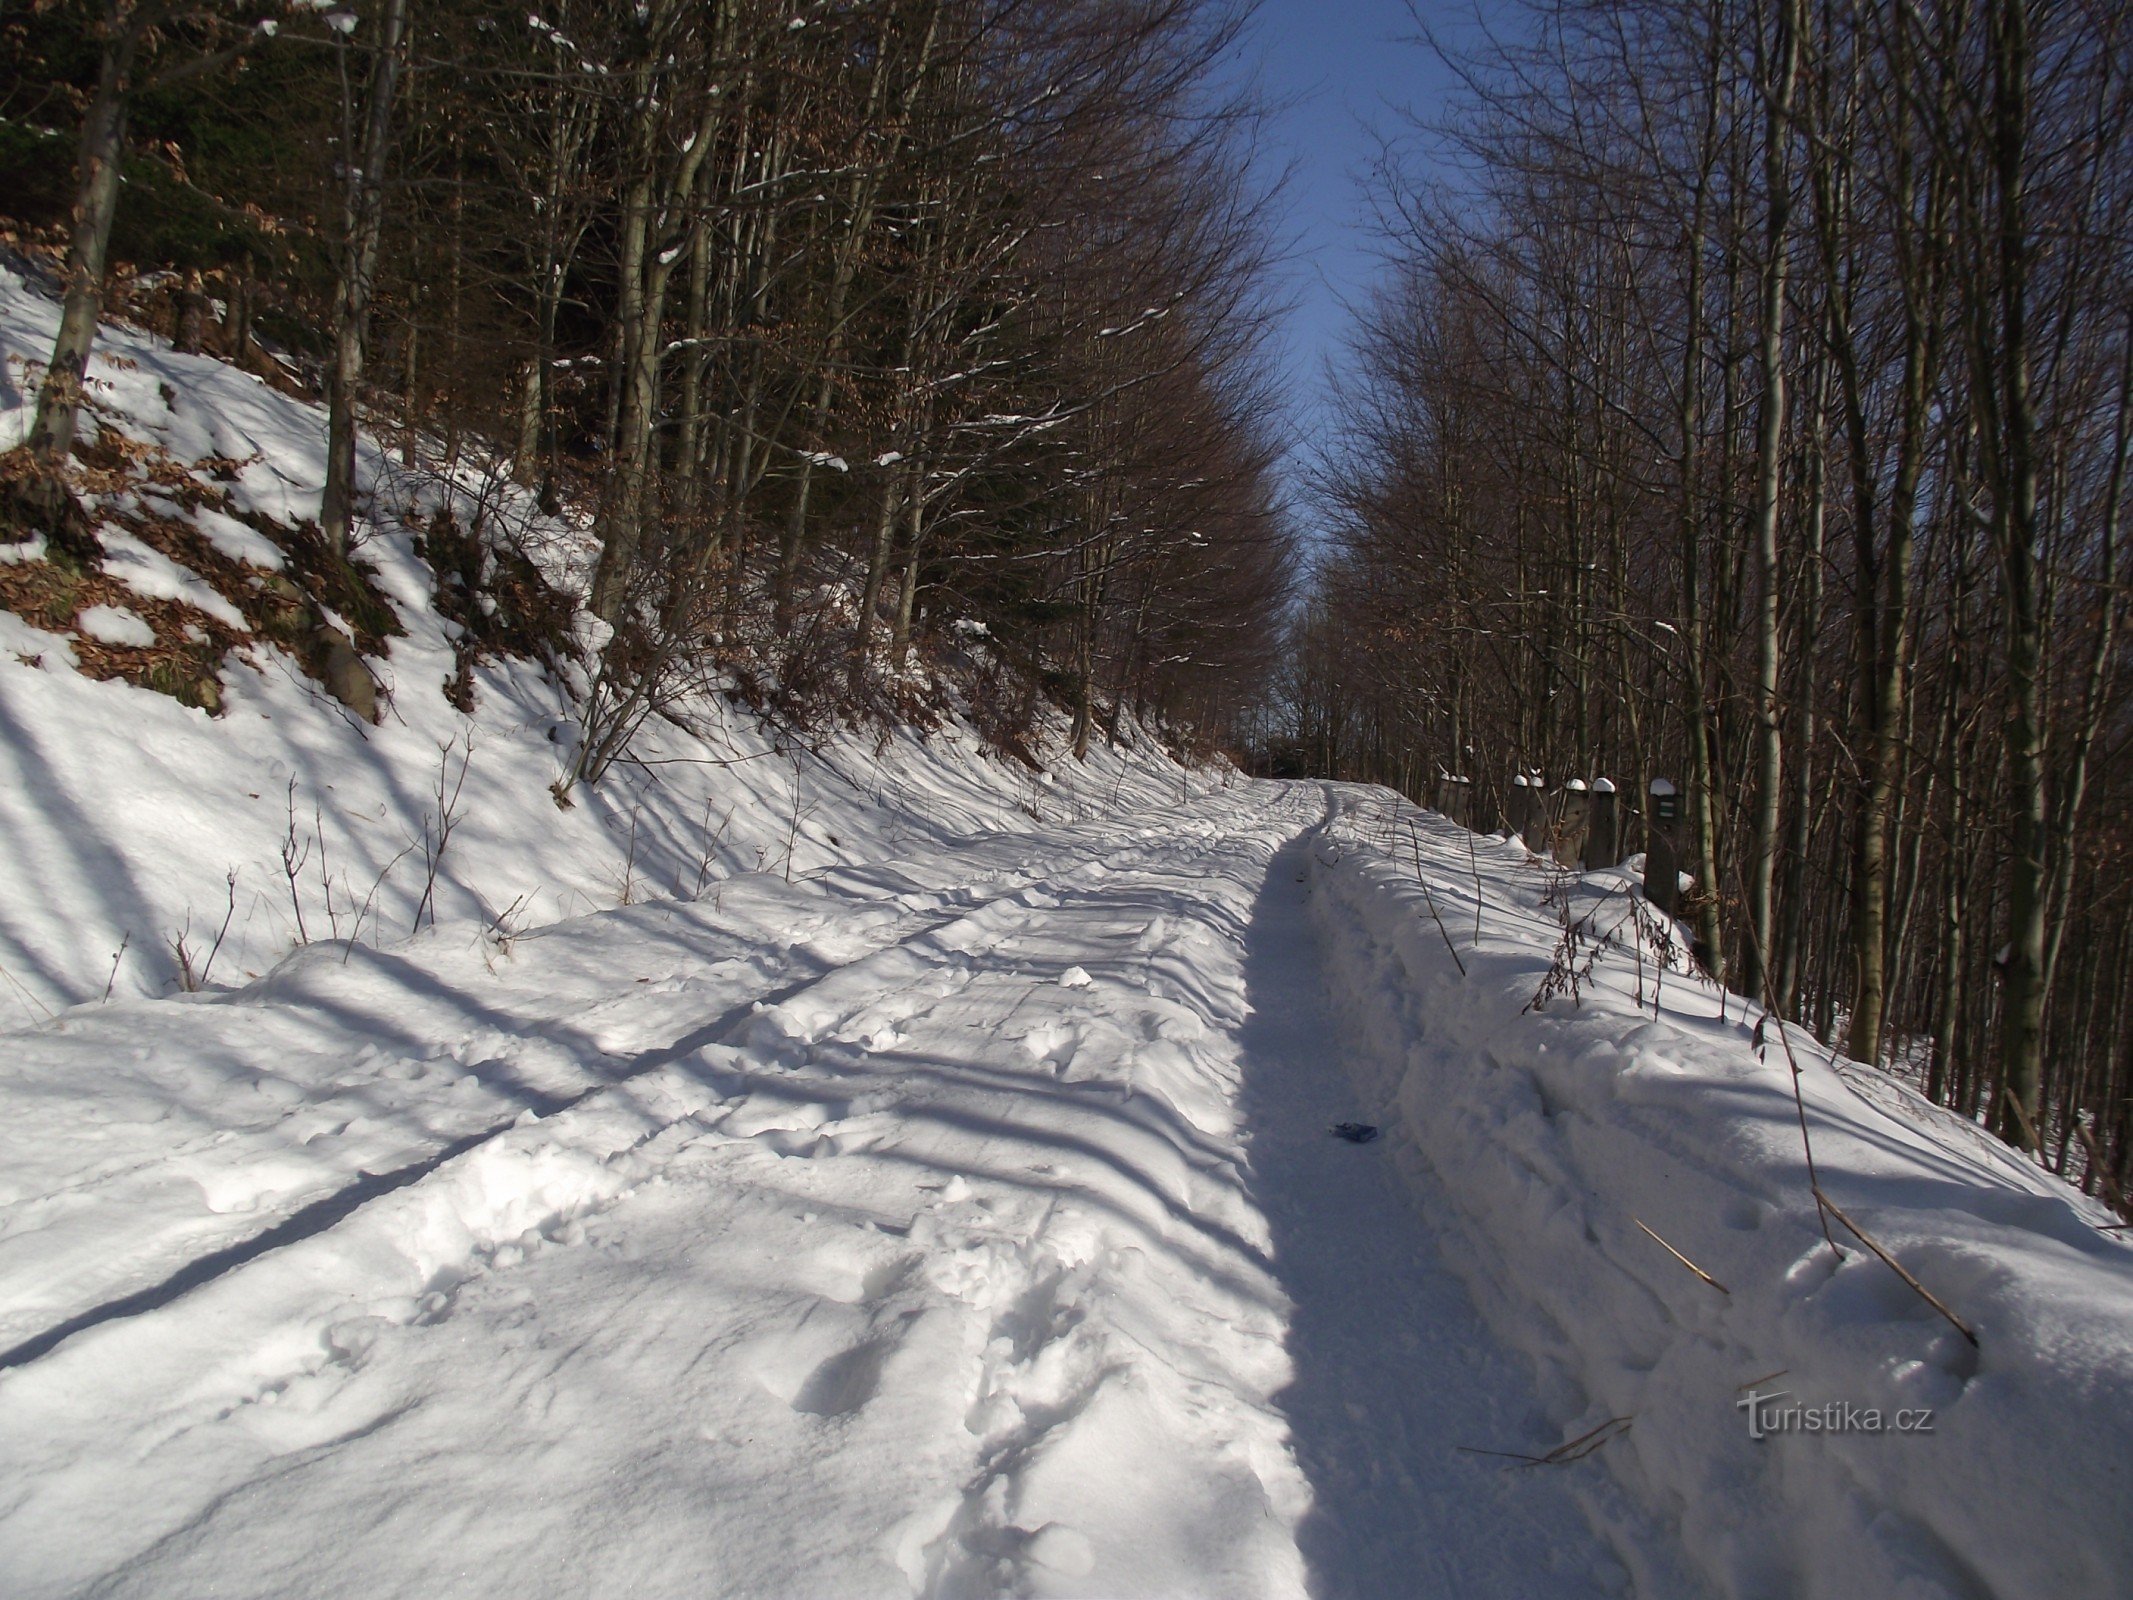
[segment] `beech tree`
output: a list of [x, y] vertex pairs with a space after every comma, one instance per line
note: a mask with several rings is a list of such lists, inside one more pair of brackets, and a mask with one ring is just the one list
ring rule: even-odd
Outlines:
[[280, 4], [227, 8], [168, 0], [102, 0], [86, 30], [95, 47], [96, 70], [81, 117], [73, 201], [65, 221], [64, 292], [60, 325], [39, 385], [36, 411], [26, 445], [35, 470], [27, 489], [29, 515], [69, 542], [91, 538], [70, 516], [60, 471], [75, 441], [88, 361], [104, 302], [110, 240], [119, 202], [130, 108], [138, 92], [167, 89], [229, 65], [258, 39], [272, 36]]

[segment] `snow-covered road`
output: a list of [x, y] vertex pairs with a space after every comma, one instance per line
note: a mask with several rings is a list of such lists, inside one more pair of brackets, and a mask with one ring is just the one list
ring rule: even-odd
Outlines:
[[1441, 1263], [1389, 1147], [1333, 1140], [1327, 1125], [1356, 1115], [1305, 912], [1307, 855], [1328, 801], [1314, 786], [1240, 785], [1142, 818], [1000, 836], [892, 864], [732, 880], [699, 900], [626, 907], [503, 942], [460, 927], [390, 952], [313, 945], [255, 986], [211, 998], [89, 1007], [6, 1041], [0, 1159], [0, 1588], [11, 1594], [1007, 1595], [1582, 1595], [1627, 1590], [1631, 1578], [1582, 1514], [1605, 1478], [1503, 1470], [1458, 1446], [1529, 1450], [1555, 1444], [1525, 1370], [1499, 1349]]

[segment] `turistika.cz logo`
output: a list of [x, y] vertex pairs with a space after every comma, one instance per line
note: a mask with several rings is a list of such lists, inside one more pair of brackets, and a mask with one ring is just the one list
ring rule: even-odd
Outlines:
[[1840, 1401], [1808, 1405], [1786, 1391], [1762, 1392], [1752, 1389], [1735, 1404], [1746, 1413], [1750, 1437], [1757, 1440], [1783, 1434], [1896, 1433], [1909, 1434], [1934, 1432], [1934, 1416], [1931, 1408], [1904, 1408], [1890, 1412]]

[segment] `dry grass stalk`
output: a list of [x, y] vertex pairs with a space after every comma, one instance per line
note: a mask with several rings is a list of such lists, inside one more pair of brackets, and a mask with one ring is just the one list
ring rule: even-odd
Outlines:
[[1832, 1215], [1866, 1247], [1888, 1266], [1916, 1293], [1951, 1324], [1974, 1348], [1979, 1346], [1979, 1339], [1975, 1332], [1886, 1250], [1858, 1226], [1833, 1202], [1818, 1187], [1815, 1192], [1819, 1204]]
[[1519, 1467], [1554, 1466], [1566, 1465], [1583, 1459], [1629, 1429], [1632, 1419], [1628, 1417], [1613, 1417], [1586, 1433], [1566, 1442], [1542, 1456], [1465, 1446], [1454, 1447], [1462, 1452], [1509, 1460]]
[[1640, 1230], [1656, 1242], [1693, 1274], [1723, 1294], [1730, 1296], [1730, 1290], [1639, 1219], [1632, 1215], [1632, 1220]]

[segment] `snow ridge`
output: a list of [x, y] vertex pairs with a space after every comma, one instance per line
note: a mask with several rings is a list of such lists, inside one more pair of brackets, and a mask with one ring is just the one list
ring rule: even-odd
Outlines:
[[[1752, 1017], [1679, 968], [1667, 974], [1626, 945], [1603, 951], [1575, 1006], [1566, 995], [1537, 1002], [1562, 927], [1592, 913], [1595, 930], [1617, 924], [1629, 901], [1623, 873], [1570, 874], [1373, 792], [1349, 791], [1312, 857], [1316, 919], [1365, 1098], [1403, 1134], [1396, 1143], [1461, 1272], [1497, 1333], [1533, 1357], [1565, 1440], [1629, 1419], [1596, 1454], [1637, 1500], [1678, 1524], [1687, 1553], [1720, 1594], [2104, 1596], [2122, 1594], [2133, 1541], [2123, 1510], [2133, 1486], [2133, 1248], [2097, 1226], [2111, 1219], [2090, 1201], [1882, 1074], [1842, 1062], [1794, 1029], [1804, 1102], [1824, 1191], [1969, 1323], [1977, 1348], [1852, 1239], [1840, 1266], [1816, 1225], [1788, 1068], [1772, 1022], [1759, 1060]], [[1805, 1405], [1931, 1412], [1931, 1433], [1843, 1432], [1751, 1439], [1742, 1399], [1751, 1389]], [[1716, 1280], [1701, 1282], [1668, 1245]]]

